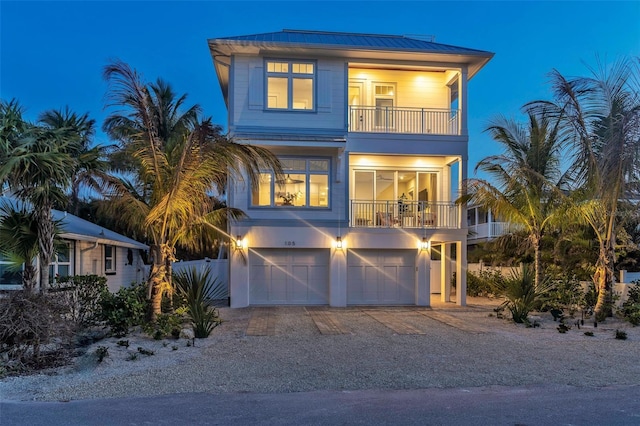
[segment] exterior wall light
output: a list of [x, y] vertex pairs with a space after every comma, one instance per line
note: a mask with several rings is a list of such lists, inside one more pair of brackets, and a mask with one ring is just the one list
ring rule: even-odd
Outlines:
[[336, 247], [337, 249], [341, 249], [343, 248], [343, 244], [341, 236], [337, 236], [336, 239]]
[[242, 250], [244, 247], [244, 241], [240, 235], [237, 235], [236, 239], [235, 244], [237, 250]]
[[423, 250], [429, 250], [431, 245], [430, 241], [425, 237], [424, 236], [422, 240], [420, 243], [420, 249]]

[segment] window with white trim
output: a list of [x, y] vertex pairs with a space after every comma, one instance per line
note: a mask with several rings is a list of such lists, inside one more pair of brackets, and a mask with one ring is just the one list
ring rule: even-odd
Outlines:
[[55, 282], [58, 278], [65, 277], [72, 275], [71, 264], [71, 244], [67, 243], [60, 247], [57, 251], [52, 262], [49, 267], [50, 276], [50, 280]]
[[104, 266], [105, 274], [116, 274], [116, 247], [112, 245], [104, 245]]
[[276, 179], [274, 173], [261, 173], [259, 184], [252, 189], [251, 205], [255, 207], [291, 207], [314, 208], [328, 208], [329, 204], [330, 189], [329, 184], [330, 160], [319, 158], [308, 159], [302, 158], [280, 158], [284, 176], [280, 179]]
[[266, 83], [267, 109], [290, 110], [314, 110], [315, 64], [310, 62], [269, 60], [266, 63]]

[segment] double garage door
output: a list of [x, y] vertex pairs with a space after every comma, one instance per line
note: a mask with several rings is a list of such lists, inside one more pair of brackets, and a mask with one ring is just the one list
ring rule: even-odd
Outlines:
[[349, 250], [347, 260], [347, 305], [394, 305], [415, 304], [415, 250]]
[[[330, 253], [328, 249], [259, 249], [249, 253], [250, 305], [329, 305], [329, 271]], [[415, 250], [347, 250], [347, 305], [410, 305], [415, 303]]]
[[285, 305], [289, 304], [306, 305], [323, 305], [328, 304], [329, 290], [329, 249], [260, 249], [249, 254], [250, 305]]

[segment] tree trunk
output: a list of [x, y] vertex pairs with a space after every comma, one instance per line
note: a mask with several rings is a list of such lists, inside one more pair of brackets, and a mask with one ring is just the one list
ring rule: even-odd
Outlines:
[[613, 270], [613, 263], [612, 259], [614, 254], [610, 243], [607, 241], [600, 249], [599, 257], [596, 262], [596, 270], [593, 278], [595, 287], [598, 293], [598, 297], [594, 312], [596, 321], [602, 321], [612, 314], [612, 308]]
[[158, 315], [161, 314], [161, 307], [163, 291], [163, 282], [166, 276], [165, 261], [162, 255], [162, 251], [158, 245], [150, 245], [150, 253], [153, 261], [148, 282], [148, 297], [151, 302], [150, 320], [154, 322], [156, 321]]
[[540, 237], [534, 237], [533, 241], [534, 249], [534, 285], [537, 290], [542, 279], [541, 262]]
[[22, 280], [23, 288], [25, 292], [30, 294], [33, 292], [36, 282], [36, 271], [31, 260], [24, 263], [24, 269], [22, 273]]
[[37, 224], [39, 252], [39, 265], [40, 273], [39, 288], [41, 293], [46, 293], [49, 285], [50, 276], [49, 269], [54, 253], [54, 226], [51, 213], [51, 205], [44, 203], [35, 209], [34, 214]]

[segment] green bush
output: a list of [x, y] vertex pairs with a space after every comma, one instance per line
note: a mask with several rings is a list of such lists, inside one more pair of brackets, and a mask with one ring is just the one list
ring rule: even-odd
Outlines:
[[535, 273], [531, 266], [524, 264], [521, 271], [514, 270], [509, 278], [493, 281], [492, 283], [495, 293], [502, 296], [506, 299], [502, 305], [510, 311], [514, 322], [519, 323], [528, 323], [528, 314], [533, 310], [539, 308], [548, 296], [548, 294], [551, 289], [551, 285], [545, 282], [541, 283], [536, 287], [535, 282]]
[[586, 299], [586, 295], [579, 281], [574, 277], [565, 276], [565, 277], [553, 281], [553, 285], [549, 292], [544, 305], [545, 310], [548, 309], [557, 309], [563, 311], [567, 311], [572, 318], [575, 314], [575, 313], [587, 305]]
[[621, 308], [620, 313], [625, 320], [629, 322], [635, 326], [640, 325], [640, 282], [634, 281], [633, 285], [629, 288], [628, 293], [628, 298], [623, 304]]
[[117, 293], [111, 293], [108, 291], [103, 292], [100, 299], [101, 311], [101, 318], [110, 328], [113, 335], [117, 337], [126, 336], [132, 326], [143, 324], [149, 308], [149, 303], [146, 297], [146, 285], [142, 284], [137, 284], [130, 287], [122, 287]]
[[143, 325], [143, 331], [156, 340], [160, 340], [169, 337], [177, 338], [179, 337], [183, 322], [183, 316], [179, 308], [177, 313], [169, 314], [159, 314], [155, 322], [151, 323], [147, 323]]
[[178, 295], [182, 298], [184, 304], [188, 309], [188, 314], [191, 320], [195, 338], [205, 338], [209, 336], [212, 330], [222, 322], [218, 315], [218, 311], [211, 305], [211, 301], [222, 287], [220, 282], [216, 279], [211, 278], [209, 269], [205, 269], [199, 272], [196, 268], [186, 270], [175, 273], [173, 281]]
[[74, 276], [60, 277], [55, 284], [52, 285], [51, 291], [59, 294], [65, 301], [69, 308], [70, 319], [76, 323], [79, 327], [85, 327], [96, 325], [100, 319], [100, 301], [102, 294], [108, 291], [107, 282], [107, 278], [95, 275], [78, 275]]
[[492, 295], [494, 290], [492, 283], [492, 281], [496, 281], [504, 279], [498, 271], [481, 271], [477, 274], [467, 271], [467, 295], [472, 296], [485, 296]]

